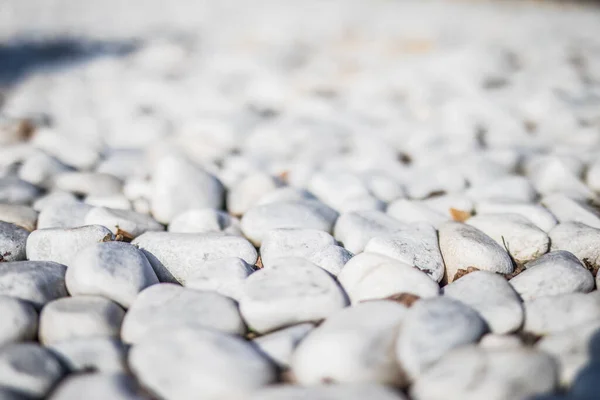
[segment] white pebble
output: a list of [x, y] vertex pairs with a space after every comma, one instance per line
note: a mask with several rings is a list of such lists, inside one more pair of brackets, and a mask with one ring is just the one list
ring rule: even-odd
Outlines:
[[47, 303], [51, 301], [68, 295], [65, 283], [66, 266], [54, 262], [36, 261], [23, 261], [19, 262], [0, 263], [0, 295], [4, 295], [28, 301], [38, 309], [42, 307]]
[[296, 348], [301, 342], [314, 328], [313, 323], [303, 323], [295, 325], [260, 336], [251, 341], [280, 368], [287, 368], [290, 366], [292, 355]]
[[196, 233], [223, 232], [228, 234], [241, 236], [240, 221], [236, 218], [231, 216], [223, 211], [212, 209], [192, 209], [177, 215], [168, 225], [168, 231], [176, 233]]
[[111, 230], [114, 234], [123, 233], [134, 238], [148, 231], [163, 231], [165, 227], [150, 216], [133, 211], [114, 209], [103, 207], [95, 207], [87, 213], [84, 221], [86, 225], [101, 225]]

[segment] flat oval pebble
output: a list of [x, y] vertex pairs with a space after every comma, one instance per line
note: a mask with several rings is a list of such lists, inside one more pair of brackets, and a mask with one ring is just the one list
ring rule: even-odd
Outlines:
[[349, 383], [351, 384], [333, 384], [309, 386], [307, 387], [291, 385], [281, 386], [273, 386], [257, 391], [246, 400], [303, 400], [307, 399], [316, 400], [361, 400], [365, 399], [374, 400], [407, 400], [404, 394], [385, 385], [373, 384]]
[[400, 304], [387, 301], [372, 301], [350, 307], [329, 317], [302, 341], [292, 356], [292, 371], [296, 380], [303, 385], [314, 385], [322, 383], [378, 383], [394, 385], [404, 385], [405, 379], [394, 356], [394, 347], [399, 327], [407, 313], [407, 308]]
[[405, 228], [405, 224], [402, 223], [380, 211], [372, 210], [366, 211], [356, 211], [342, 214], [337, 221], [335, 226], [334, 233], [335, 238], [343, 244], [343, 246], [353, 253], [358, 253], [362, 252], [369, 241], [374, 237], [388, 235]]
[[205, 262], [199, 265], [195, 271], [187, 278], [185, 286], [192, 289], [201, 290], [214, 291], [224, 296], [226, 296], [238, 301], [242, 296], [245, 279], [256, 270], [250, 265], [240, 258], [233, 257], [215, 260]]
[[392, 258], [374, 253], [361, 253], [350, 260], [344, 267], [338, 276], [338, 280], [344, 288], [353, 304], [365, 300], [381, 299], [390, 296], [402, 293], [409, 293], [423, 298], [434, 297], [439, 294], [439, 285], [425, 273], [414, 267]]
[[30, 207], [21, 205], [5, 204], [0, 204], [0, 221], [2, 221], [20, 226], [28, 231], [32, 231], [36, 229], [38, 216], [38, 212]]
[[0, 295], [4, 295], [28, 301], [38, 309], [51, 301], [68, 295], [65, 283], [66, 266], [54, 262], [36, 261], [23, 261], [19, 262], [0, 263]]
[[475, 310], [461, 302], [444, 296], [431, 299], [424, 299], [413, 304], [406, 315], [397, 338], [396, 347], [396, 356], [401, 367], [411, 380], [416, 379], [452, 349], [478, 341], [488, 330], [487, 324]]
[[249, 327], [253, 330], [261, 333], [303, 322], [317, 322], [333, 314], [347, 305], [347, 299], [343, 290], [327, 272], [315, 265], [305, 260], [296, 258], [279, 259], [277, 263], [268, 268], [264, 268], [254, 273], [246, 279], [243, 295], [240, 300], [240, 310]]
[[64, 264], [69, 265], [73, 258], [79, 251], [88, 246], [107, 240], [112, 240], [113, 236], [112, 232], [103, 226], [97, 225], [88, 225], [77, 228], [57, 228], [39, 229], [31, 233], [27, 240], [27, 259], [34, 261], [52, 261]]
[[[200, 392], [204, 399], [238, 398], [276, 380], [275, 367], [249, 343], [240, 338], [214, 331], [190, 328], [183, 328], [172, 331], [153, 332], [131, 349], [129, 359], [130, 368], [142, 385], [158, 396], [167, 400], [178, 400], [197, 399]], [[189, 378], [189, 371], [194, 371], [194, 379]]]
[[37, 336], [38, 320], [38, 314], [33, 306], [27, 302], [16, 298], [0, 295], [0, 347], [10, 343], [34, 340]]
[[66, 285], [70, 295], [96, 295], [103, 296], [118, 303], [125, 308], [130, 307], [139, 292], [149, 286], [159, 282], [154, 270], [143, 253], [131, 244], [119, 242], [103, 242], [86, 247], [79, 251], [72, 260], [66, 274]]
[[574, 255], [566, 251], [559, 250], [551, 252], [525, 265], [526, 269], [508, 281], [525, 301], [545, 296], [552, 296], [569, 293], [580, 292], [586, 293], [592, 291], [595, 285], [594, 277], [582, 264]]
[[173, 284], [158, 284], [150, 287], [140, 293], [128, 311], [123, 322], [121, 333], [122, 340], [127, 343], [137, 343], [154, 332], [162, 330], [171, 332], [179, 329], [190, 328], [207, 328], [232, 334], [242, 334], [246, 332], [246, 328], [238, 310], [237, 304], [231, 299], [214, 292], [189, 289]]
[[71, 372], [87, 372], [92, 371], [106, 373], [113, 373], [124, 372], [128, 369], [126, 364], [127, 346], [115, 338], [109, 337], [87, 337], [85, 338], [77, 338], [51, 343], [47, 346], [67, 369]]
[[441, 281], [443, 277], [445, 267], [439, 247], [437, 231], [430, 225], [426, 223], [411, 223], [391, 234], [381, 236], [377, 236], [368, 241], [364, 252], [381, 254], [396, 259], [405, 263], [416, 267], [424, 272], [437, 282]]
[[436, 364], [421, 375], [410, 389], [411, 398], [417, 400], [527, 400], [534, 395], [552, 392], [557, 387], [557, 368], [556, 364], [551, 356], [541, 352], [526, 348], [510, 349], [482, 349], [471, 346], [456, 349], [446, 355]]
[[97, 296], [77, 296], [68, 297], [52, 301], [45, 305], [40, 314], [39, 329], [39, 338], [41, 343], [46, 344], [77, 338], [100, 337], [118, 337], [125, 312], [122, 308], [115, 303], [105, 298]]
[[156, 221], [148, 215], [129, 210], [122, 210], [103, 207], [95, 207], [86, 214], [84, 221], [85, 225], [101, 225], [108, 228], [115, 234], [122, 233], [130, 238], [134, 238], [148, 231], [164, 231], [164, 226]]
[[4, 262], [15, 261], [21, 261], [26, 259], [26, 242], [30, 232], [25, 229], [11, 223], [0, 221], [0, 260]]
[[597, 292], [587, 294], [581, 293], [571, 293], [535, 298], [524, 302], [525, 317], [523, 330], [539, 335], [551, 334], [569, 329], [584, 323], [594, 321], [600, 319], [600, 298]]
[[134, 379], [128, 375], [122, 374], [108, 374], [92, 373], [94, 374], [72, 375], [68, 377], [58, 385], [49, 398], [51, 400], [79, 400], [84, 392], [86, 400], [103, 400], [107, 399], [116, 400], [140, 400], [147, 399], [147, 396], [142, 395]]
[[450, 284], [455, 278], [455, 276], [459, 270], [466, 270], [470, 267], [493, 272], [508, 274], [513, 271], [513, 266], [512, 261], [508, 253], [496, 242], [491, 238], [476, 228], [469, 225], [456, 222], [448, 222], [439, 227], [439, 237], [440, 247], [446, 268], [445, 274], [445, 278]]
[[56, 357], [48, 350], [36, 344], [11, 344], [0, 348], [0, 386], [12, 390], [30, 398], [45, 398], [66, 372]]
[[244, 234], [254, 245], [260, 246], [265, 235], [271, 230], [281, 228], [297, 228], [321, 230], [330, 233], [338, 216], [337, 212], [324, 204], [316, 200], [303, 200], [305, 201], [279, 202], [256, 206], [252, 208], [245, 213], [241, 220], [241, 227]]
[[292, 356], [296, 348], [301, 342], [314, 328], [314, 324], [310, 323], [303, 323], [295, 325], [260, 336], [251, 341], [280, 368], [288, 368], [291, 362]]
[[584, 265], [597, 268], [600, 264], [600, 229], [591, 227], [582, 223], [574, 222], [565, 222], [557, 225], [549, 232], [552, 250], [562, 250], [570, 252], [578, 258]]
[[507, 213], [520, 215], [526, 218], [532, 223], [545, 232], [549, 232], [558, 222], [552, 213], [542, 205], [520, 202], [496, 200], [480, 201], [476, 205], [476, 210], [478, 215], [497, 214], [503, 214]]
[[506, 334], [517, 330], [522, 326], [524, 315], [521, 300], [519, 296], [508, 282], [500, 275], [486, 271], [474, 271], [447, 285], [442, 288], [443, 295], [465, 303], [479, 313], [487, 323], [491, 331], [497, 334]]
[[234, 257], [240, 258], [250, 265], [255, 265], [258, 256], [256, 251], [250, 242], [242, 237], [213, 233], [193, 233], [148, 232], [134, 239], [131, 243], [141, 249], [152, 265], [160, 281], [165, 282], [178, 282], [185, 285], [188, 277], [194, 273], [202, 262]]
[[168, 226], [168, 231], [176, 233], [197, 233], [220, 232], [235, 235], [241, 235], [240, 221], [236, 218], [231, 216], [223, 211], [207, 208], [209, 209], [197, 209], [189, 210], [175, 216]]

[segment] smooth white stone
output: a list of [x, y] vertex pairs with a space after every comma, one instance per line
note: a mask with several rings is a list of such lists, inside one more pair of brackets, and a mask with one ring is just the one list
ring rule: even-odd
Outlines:
[[[206, 400], [242, 397], [253, 391], [276, 380], [275, 367], [250, 344], [242, 339], [233, 336], [207, 330], [188, 328], [171, 331], [163, 331], [152, 333], [141, 342], [135, 345], [130, 352], [129, 361], [131, 369], [142, 385], [166, 400], [187, 400], [197, 399], [200, 392]], [[189, 378], [190, 371], [194, 371], [194, 379]]]
[[48, 129], [37, 130], [31, 142], [34, 146], [55, 157], [60, 161], [65, 164], [81, 170], [89, 170], [98, 162], [100, 155], [95, 149], [82, 141], [76, 141], [71, 137], [59, 134], [58, 132]]
[[54, 177], [54, 187], [59, 190], [70, 192], [81, 195], [111, 195], [120, 193], [123, 185], [121, 180], [112, 175], [90, 172], [64, 172]]
[[444, 215], [451, 217], [451, 209], [452, 209], [471, 214], [474, 209], [474, 202], [466, 196], [462, 194], [448, 194], [423, 200], [424, 204]]
[[423, 298], [434, 297], [439, 294], [439, 285], [422, 271], [398, 260], [374, 253], [361, 253], [350, 260], [344, 267], [338, 276], [338, 280], [345, 290], [353, 304], [366, 300], [382, 299], [399, 293], [409, 293]]
[[315, 196], [311, 193], [304, 189], [294, 187], [290, 186], [283, 186], [285, 187], [280, 187], [262, 195], [258, 201], [257, 201], [256, 205], [262, 205], [280, 202], [291, 202], [307, 200], [317, 200]]
[[556, 217], [559, 222], [579, 222], [595, 228], [600, 229], [600, 213], [595, 209], [582, 200], [573, 199], [563, 194], [558, 193], [543, 197], [541, 203]]
[[31, 233], [28, 238], [26, 247], [28, 259], [34, 261], [53, 261], [67, 265], [69, 265], [73, 258], [79, 251], [88, 246], [107, 240], [113, 240], [113, 235], [109, 229], [99, 225], [88, 225], [76, 228], [55, 228], [39, 229]]
[[59, 202], [50, 204], [42, 208], [38, 217], [38, 222], [37, 229], [56, 228], [77, 228], [85, 225], [85, 218], [87, 214], [93, 207], [86, 204], [69, 200], [66, 201], [62, 200]]
[[549, 233], [551, 241], [551, 246], [552, 250], [564, 250], [570, 252], [586, 265], [595, 266], [600, 265], [600, 230], [581, 223], [573, 222], [562, 223], [553, 228]]
[[279, 259], [277, 263], [268, 268], [264, 268], [254, 273], [245, 280], [243, 295], [240, 300], [240, 310], [249, 327], [253, 330], [261, 333], [303, 322], [316, 322], [326, 318], [347, 305], [347, 300], [344, 292], [334, 279], [326, 271], [303, 259], [295, 258]]
[[116, 234], [121, 230], [134, 238], [148, 231], [163, 231], [165, 227], [148, 215], [142, 214], [134, 211], [114, 209], [103, 207], [95, 207], [87, 213], [84, 221], [86, 225], [101, 225], [106, 227]]
[[438, 242], [437, 230], [427, 223], [413, 223], [404, 226], [394, 233], [375, 237], [370, 240], [365, 247], [365, 252], [381, 254], [398, 260], [418, 268], [424, 272], [437, 282], [440, 282], [444, 274], [444, 264]]
[[252, 342], [280, 368], [287, 368], [290, 366], [292, 355], [296, 348], [301, 342], [314, 328], [313, 323], [302, 323], [267, 334], [253, 339]]
[[539, 228], [545, 232], [549, 232], [558, 222], [554, 215], [544, 207], [540, 205], [528, 203], [510, 201], [492, 200], [487, 201], [482, 201], [477, 203], [475, 208], [478, 215], [511, 213], [509, 214], [518, 214], [526, 218]]
[[143, 151], [137, 150], [112, 150], [106, 156], [96, 167], [96, 172], [110, 174], [122, 180], [125, 180], [130, 177], [144, 176], [148, 173], [147, 166], [144, 159]]
[[499, 199], [512, 200], [520, 202], [534, 202], [537, 196], [537, 192], [531, 183], [526, 177], [518, 176], [509, 176], [478, 186], [472, 187], [466, 190], [465, 194], [473, 200], [477, 202], [487, 200], [495, 200]]
[[384, 173], [372, 171], [374, 172], [368, 172], [364, 178], [370, 193], [375, 197], [383, 202], [388, 203], [400, 198], [405, 197], [405, 191], [404, 186], [397, 181], [390, 175]]
[[223, 211], [212, 209], [193, 209], [177, 215], [168, 225], [168, 231], [178, 233], [197, 233], [222, 232], [233, 235], [241, 235], [240, 221], [236, 218], [231, 216]]
[[387, 214], [401, 222], [406, 223], [422, 222], [430, 224], [437, 228], [450, 219], [447, 213], [442, 213], [431, 207], [424, 201], [403, 199], [399, 199], [388, 205]]
[[33, 203], [42, 193], [38, 187], [15, 177], [10, 176], [6, 177], [0, 178], [0, 203], [17, 204], [28, 205]]
[[491, 238], [479, 230], [469, 225], [456, 222], [448, 222], [439, 227], [439, 240], [441, 253], [446, 267], [445, 272], [445, 278], [448, 283], [452, 282], [456, 273], [461, 269], [467, 270], [467, 268], [472, 267], [482, 270], [507, 274], [513, 271], [512, 261], [508, 253], [497, 243]]
[[59, 359], [64, 366], [71, 372], [87, 372], [92, 371], [96, 372], [109, 373], [126, 372], [127, 368], [126, 357], [127, 351], [126, 346], [117, 339], [109, 337], [92, 337], [90, 338], [79, 338], [66, 340], [49, 344], [48, 347]]
[[132, 377], [124, 374], [106, 374], [94, 373], [92, 374], [73, 375], [68, 377], [58, 385], [49, 398], [51, 400], [79, 400], [84, 392], [86, 400], [104, 400], [108, 399], [115, 400], [142, 400], [146, 398], [139, 390], [136, 383]]
[[342, 243], [344, 247], [353, 253], [358, 253], [362, 252], [369, 241], [374, 237], [388, 235], [406, 228], [406, 225], [380, 211], [372, 210], [366, 211], [358, 211], [342, 214], [338, 219], [335, 225], [334, 232], [335, 238]]
[[464, 177], [459, 173], [453, 169], [445, 168], [439, 165], [420, 169], [414, 172], [411, 179], [406, 184], [406, 191], [408, 196], [413, 199], [424, 199], [435, 193], [441, 192], [446, 193], [456, 193], [460, 192], [465, 188], [467, 183]]
[[241, 227], [244, 234], [249, 240], [257, 246], [260, 246], [264, 237], [268, 231], [280, 228], [294, 228], [315, 229], [327, 232], [331, 232], [334, 224], [338, 216], [337, 212], [319, 201], [311, 201], [306, 200], [294, 202], [279, 202], [256, 206], [248, 211], [241, 220]]
[[513, 287], [525, 301], [540, 297], [579, 292], [586, 293], [592, 291], [595, 285], [594, 278], [591, 274], [574, 255], [566, 251], [553, 251], [525, 265], [526, 270], [511, 279], [509, 282]]
[[120, 306], [108, 299], [98, 296], [75, 296], [54, 300], [45, 305], [40, 314], [39, 329], [39, 338], [41, 343], [46, 344], [79, 338], [100, 337], [118, 337], [121, 325], [125, 312]]
[[514, 349], [523, 347], [523, 344], [518, 336], [510, 335], [497, 334], [493, 333], [488, 333], [483, 336], [479, 342], [479, 346], [486, 349]]
[[12, 343], [26, 341], [32, 341], [37, 337], [38, 319], [38, 315], [34, 307], [26, 301], [4, 295], [0, 295], [0, 347]]
[[594, 293], [587, 294], [581, 293], [569, 293], [552, 296], [541, 297], [530, 300], [524, 302], [525, 320], [523, 330], [529, 332], [539, 335], [545, 335], [554, 333], [564, 331], [584, 323], [594, 321], [600, 319], [600, 298]]
[[197, 269], [187, 278], [185, 286], [192, 289], [214, 291], [220, 294], [231, 298], [237, 301], [241, 298], [244, 283], [246, 278], [255, 271], [253, 266], [248, 264], [244, 260], [234, 257], [215, 260], [205, 262], [199, 265]]
[[[73, 203], [82, 204], [77, 198], [74, 194], [68, 192], [58, 191], [51, 191], [46, 194], [40, 197], [33, 203], [32, 208], [36, 211], [41, 212], [44, 208], [52, 206], [58, 206], [59, 204], [68, 203], [75, 204]], [[46, 218], [47, 219], [51, 218], [47, 213]]]
[[249, 396], [246, 400], [303, 400], [307, 399], [318, 400], [361, 400], [365, 399], [374, 400], [407, 400], [407, 398], [400, 392], [385, 385], [352, 383], [345, 384], [331, 384], [310, 386], [282, 385], [272, 386], [256, 392]]
[[351, 172], [341, 171], [321, 171], [313, 175], [308, 184], [308, 190], [314, 194], [326, 204], [340, 212], [343, 212], [344, 205], [348, 200], [370, 196], [372, 197], [367, 187], [361, 178]]
[[479, 313], [487, 323], [492, 333], [505, 334], [518, 330], [522, 325], [524, 316], [521, 301], [519, 296], [505, 278], [497, 274], [486, 271], [474, 271], [449, 284], [442, 288], [443, 295], [465, 303]]
[[55, 177], [60, 174], [71, 170], [72, 169], [55, 158], [42, 152], [36, 152], [25, 159], [19, 170], [18, 174], [19, 178], [30, 183], [38, 186], [47, 188], [53, 185]]
[[4, 295], [27, 301], [34, 305], [38, 309], [48, 302], [68, 295], [65, 283], [66, 266], [54, 262], [36, 261], [22, 261], [18, 262], [0, 263], [0, 295]]
[[125, 210], [131, 210], [132, 206], [131, 202], [122, 194], [117, 194], [113, 195], [106, 196], [102, 195], [87, 195], [84, 201], [85, 203], [95, 207], [105, 207], [110, 209]]
[[241, 216], [257, 204], [260, 199], [266, 194], [278, 188], [282, 184], [276, 178], [264, 173], [251, 173], [244, 178], [229, 189], [227, 196], [227, 209], [232, 215]]
[[188, 277], [197, 270], [202, 262], [234, 257], [240, 258], [250, 265], [255, 265], [258, 255], [252, 244], [242, 237], [211, 233], [202, 233], [198, 234], [188, 233], [154, 232], [146, 232], [131, 243], [141, 249], [153, 267], [158, 277], [161, 282], [178, 282], [182, 284], [186, 284]]
[[32, 208], [27, 206], [6, 204], [0, 204], [0, 221], [14, 224], [23, 228], [30, 232], [36, 229], [38, 213]]
[[335, 245], [330, 246], [327, 246], [311, 254], [309, 261], [322, 268], [336, 277], [341, 271], [345, 265], [354, 255], [343, 247]]
[[551, 156], [547, 156], [526, 164], [526, 172], [528, 176], [538, 192], [543, 195], [548, 195], [554, 193], [561, 193], [583, 199], [595, 197], [593, 193], [580, 179], [581, 173], [580, 173], [584, 166], [583, 164], [575, 171], [559, 159]]
[[126, 343], [138, 343], [153, 333], [161, 330], [170, 332], [188, 327], [198, 329], [207, 328], [233, 334], [242, 334], [246, 332], [246, 328], [238, 310], [237, 304], [231, 299], [214, 292], [197, 290], [186, 288], [173, 284], [158, 284], [150, 287], [140, 293], [128, 311], [123, 322], [121, 333], [122, 340]]
[[424, 299], [413, 304], [406, 314], [395, 344], [396, 356], [401, 367], [411, 381], [416, 379], [452, 349], [478, 341], [480, 337], [488, 331], [488, 327], [486, 323], [476, 311], [463, 303], [448, 297], [439, 297], [431, 299]]

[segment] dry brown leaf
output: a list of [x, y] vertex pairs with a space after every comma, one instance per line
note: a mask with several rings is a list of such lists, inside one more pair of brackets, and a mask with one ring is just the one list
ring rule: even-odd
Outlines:
[[454, 276], [453, 282], [468, 274], [472, 272], [479, 271], [479, 269], [474, 267], [467, 267], [467, 269], [458, 269]]
[[262, 260], [260, 256], [258, 256], [257, 260], [255, 265], [257, 269], [262, 269], [263, 267]]
[[451, 216], [454, 221], [459, 222], [463, 222], [467, 220], [471, 217], [471, 213], [469, 212], [453, 208], [450, 208], [449, 211]]
[[115, 240], [129, 243], [130, 242], [134, 239], [133, 235], [126, 231], [122, 230], [118, 227], [117, 228], [116, 236]]
[[420, 299], [420, 297], [416, 295], [409, 293], [407, 293], [403, 292], [386, 297], [384, 300], [390, 300], [404, 305], [408, 307], [411, 307], [413, 303], [414, 303]]

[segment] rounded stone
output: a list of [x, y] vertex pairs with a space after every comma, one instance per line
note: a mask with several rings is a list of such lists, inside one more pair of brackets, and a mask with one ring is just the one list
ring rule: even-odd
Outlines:
[[202, 263], [187, 279], [185, 286], [189, 288], [199, 290], [214, 291], [220, 294], [231, 298], [237, 301], [241, 298], [243, 290], [244, 283], [247, 277], [255, 271], [254, 267], [250, 265], [243, 260], [235, 257], [209, 261]]
[[11, 223], [0, 221], [0, 262], [21, 261], [26, 259], [26, 242], [30, 232], [25, 229]]
[[85, 400], [104, 400], [108, 399], [115, 400], [142, 400], [148, 398], [141, 393], [134, 379], [128, 375], [122, 374], [112, 374], [90, 373], [92, 374], [73, 375], [68, 377], [62, 382], [58, 386], [52, 393], [48, 400], [79, 400], [85, 392]]
[[22, 261], [18, 262], [0, 263], [0, 295], [4, 295], [28, 301], [38, 309], [42, 307], [47, 303], [51, 301], [68, 295], [65, 283], [66, 266], [54, 262], [36, 261]]
[[0, 295], [0, 347], [10, 343], [33, 340], [37, 337], [38, 319], [38, 315], [34, 307], [27, 302], [16, 298]]

